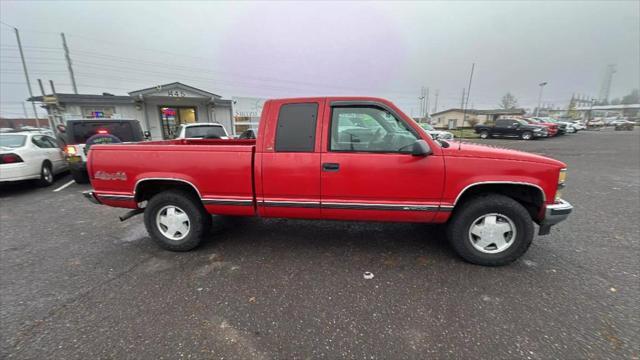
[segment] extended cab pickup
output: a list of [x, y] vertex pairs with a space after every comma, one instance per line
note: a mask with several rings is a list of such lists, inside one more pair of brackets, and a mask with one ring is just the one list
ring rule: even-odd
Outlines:
[[91, 202], [132, 209], [123, 219], [144, 211], [144, 223], [152, 239], [168, 250], [185, 251], [196, 247], [206, 235], [211, 223], [210, 214], [290, 218], [436, 223], [447, 224], [448, 237], [454, 249], [467, 261], [484, 265], [502, 265], [517, 259], [527, 250], [534, 236], [534, 223], [540, 224], [539, 234], [548, 234], [551, 226], [565, 219], [572, 210], [572, 205], [560, 198], [559, 189], [564, 186], [566, 165], [562, 162], [538, 155], [465, 143], [460, 144], [435, 141], [409, 117], [388, 101], [376, 98], [324, 97], [270, 100], [264, 104], [256, 140], [187, 139], [127, 144], [95, 145], [89, 155], [88, 169], [94, 190], [84, 193]]
[[550, 136], [547, 127], [540, 125], [536, 125], [530, 124], [523, 120], [519, 119], [499, 119], [495, 121], [495, 125], [491, 125], [481, 124], [474, 127], [475, 132], [479, 134], [481, 139], [485, 139], [491, 137], [517, 137], [527, 141], [539, 137], [545, 137]]

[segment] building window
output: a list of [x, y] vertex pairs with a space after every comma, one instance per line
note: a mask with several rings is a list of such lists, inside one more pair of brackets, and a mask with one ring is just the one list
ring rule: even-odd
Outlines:
[[115, 112], [115, 107], [105, 106], [107, 107], [82, 107], [81, 109], [82, 113], [82, 117], [86, 119], [103, 118], [111, 118]]

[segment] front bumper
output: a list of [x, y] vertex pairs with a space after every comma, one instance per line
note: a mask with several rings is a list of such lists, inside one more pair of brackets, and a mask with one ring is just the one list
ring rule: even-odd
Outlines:
[[545, 215], [544, 219], [540, 223], [539, 235], [545, 235], [549, 234], [551, 226], [563, 221], [570, 215], [573, 210], [573, 206], [568, 202], [564, 200], [560, 199], [555, 203], [551, 205], [546, 205]]
[[95, 204], [101, 204], [94, 191], [88, 190], [90, 191], [83, 191], [83, 196], [89, 200], [91, 202]]

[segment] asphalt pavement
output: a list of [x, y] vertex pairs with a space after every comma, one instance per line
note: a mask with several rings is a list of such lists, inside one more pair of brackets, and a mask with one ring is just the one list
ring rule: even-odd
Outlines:
[[[464, 263], [451, 250], [438, 227], [416, 224], [214, 218], [212, 237], [199, 249], [184, 254], [160, 250], [147, 236], [140, 215], [122, 223], [116, 218], [127, 210], [94, 205], [82, 198], [81, 192], [90, 186], [73, 184], [54, 192], [71, 179], [63, 175], [51, 188], [38, 188], [28, 183], [0, 187], [0, 357], [12, 359], [210, 359], [271, 359], [316, 358], [397, 359], [401, 358], [500, 359], [639, 359], [640, 339], [640, 131], [616, 132], [609, 129], [535, 141], [487, 140], [478, 142], [548, 155], [568, 163], [568, 184], [563, 196], [575, 206], [575, 212], [547, 236], [536, 237], [525, 257], [511, 265], [494, 269]], [[363, 279], [366, 271], [373, 273], [374, 279]]]

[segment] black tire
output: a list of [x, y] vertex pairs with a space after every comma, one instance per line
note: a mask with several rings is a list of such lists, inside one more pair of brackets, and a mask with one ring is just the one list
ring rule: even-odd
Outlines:
[[[459, 256], [471, 263], [486, 266], [500, 266], [508, 264], [521, 257], [527, 250], [531, 244], [534, 233], [534, 226], [529, 212], [519, 203], [511, 198], [497, 194], [488, 194], [475, 197], [465, 202], [454, 214], [447, 226], [447, 236], [450, 243]], [[479, 250], [472, 244], [470, 230], [475, 221], [481, 216], [496, 213], [509, 218], [515, 226], [515, 237], [508, 243], [512, 244], [501, 252], [493, 253], [486, 253]]]
[[54, 176], [51, 164], [48, 162], [44, 162], [41, 168], [40, 177], [38, 181], [38, 185], [42, 187], [47, 187], [53, 184], [54, 182]]
[[486, 131], [481, 131], [479, 135], [481, 139], [486, 139], [490, 137], [490, 136], [489, 132], [485, 130]]
[[[167, 250], [174, 251], [188, 251], [198, 246], [209, 231], [211, 227], [211, 216], [206, 210], [199, 199], [191, 193], [180, 190], [168, 190], [153, 196], [149, 201], [144, 213], [144, 220], [147, 231], [153, 240], [161, 247]], [[185, 237], [178, 240], [172, 239], [164, 235], [161, 231], [156, 221], [159, 213], [168, 206], [174, 207], [186, 214], [189, 224]]]
[[89, 179], [87, 171], [83, 170], [77, 170], [71, 169], [70, 172], [75, 182], [79, 184], [85, 184], [89, 183]]
[[529, 131], [524, 131], [520, 136], [522, 140], [532, 140], [533, 138], [533, 133]]

